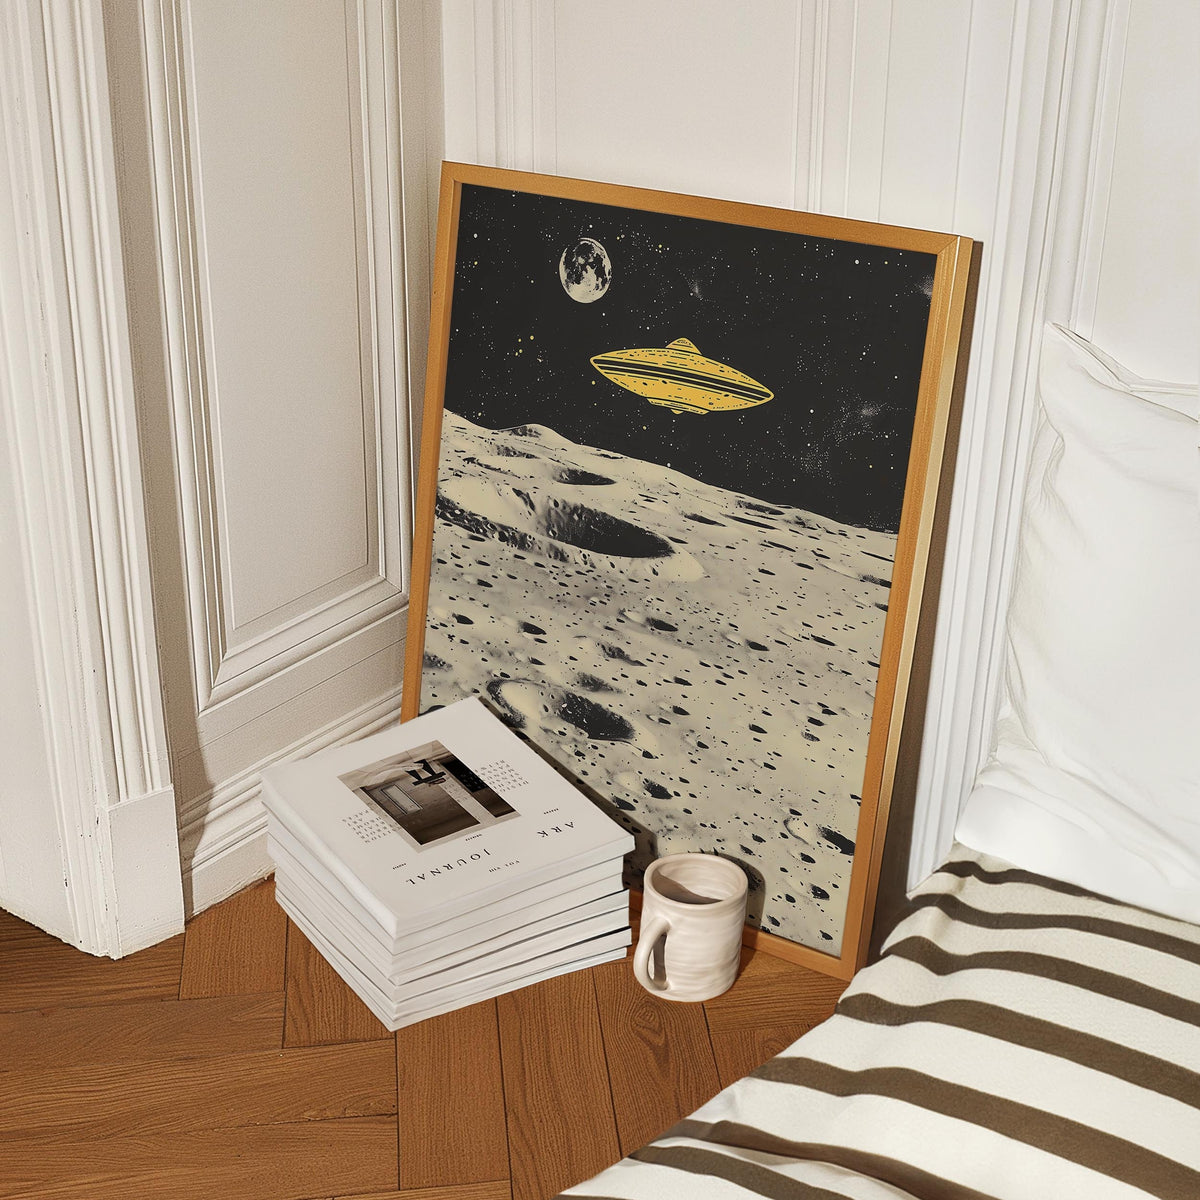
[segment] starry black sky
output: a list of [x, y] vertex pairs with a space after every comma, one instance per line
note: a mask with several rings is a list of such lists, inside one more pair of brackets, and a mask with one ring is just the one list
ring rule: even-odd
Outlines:
[[[460, 212], [445, 398], [446, 408], [491, 429], [539, 423], [574, 441], [668, 466], [700, 480], [772, 503], [798, 506], [842, 522], [895, 532], [898, 528], [935, 262], [933, 255], [488, 188], [464, 185]], [[772, 401], [743, 411], [676, 414], [602, 378], [589, 361], [595, 354], [636, 347], [662, 347], [680, 337], [691, 339], [702, 354], [744, 372], [776, 393]], [[559, 280], [558, 259], [581, 236], [600, 241], [612, 262], [612, 283], [603, 297], [588, 305], [570, 299]]]

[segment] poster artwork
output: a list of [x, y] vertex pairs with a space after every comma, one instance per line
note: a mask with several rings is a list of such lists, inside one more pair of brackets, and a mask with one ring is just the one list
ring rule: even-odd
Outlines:
[[752, 877], [751, 913], [765, 931], [839, 955], [936, 261], [934, 254], [466, 184], [459, 212], [420, 710], [478, 692], [510, 723], [551, 754], [637, 833], [642, 867], [651, 855], [703, 849], [738, 859]]

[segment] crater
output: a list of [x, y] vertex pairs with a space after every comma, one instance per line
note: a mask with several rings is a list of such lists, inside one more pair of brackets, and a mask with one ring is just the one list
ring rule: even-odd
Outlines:
[[588, 691], [611, 693], [617, 690], [608, 682], [590, 673], [580, 673], [577, 677], [577, 685]]
[[818, 831], [822, 837], [844, 855], [853, 855], [855, 848], [855, 843], [838, 832], [826, 826], [821, 826]]
[[631, 723], [621, 716], [583, 696], [567, 691], [557, 696], [556, 711], [559, 716], [582, 731], [589, 740], [606, 741], [632, 741], [635, 731]]
[[505, 723], [514, 730], [520, 730], [524, 728], [527, 722], [526, 716], [517, 709], [505, 696], [505, 686], [508, 681], [499, 679], [491, 679], [486, 686], [486, 690], [489, 697], [500, 710], [500, 714]]
[[493, 540], [528, 553], [542, 554], [557, 561], [568, 561], [567, 553], [560, 547], [544, 545], [541, 540], [512, 526], [489, 519], [451, 500], [439, 491], [435, 504], [436, 517], [459, 527], [483, 540]]
[[[505, 469], [490, 463], [484, 462], [472, 455], [473, 456], [464, 456], [462, 460], [463, 464], [477, 467], [495, 472], [503, 472]], [[533, 456], [524, 456], [528, 458]]]
[[601, 651], [606, 658], [617, 660], [633, 666], [644, 666], [644, 661], [631, 657], [624, 648], [601, 642], [600, 647]]
[[611, 557], [652, 559], [665, 558], [676, 553], [668, 540], [659, 535], [607, 513], [581, 505], [565, 504], [541, 517], [539, 531], [549, 537], [577, 548]]
[[615, 481], [608, 477], [592, 472], [575, 468], [564, 468], [555, 475], [555, 481], [574, 486], [601, 486], [612, 485]]

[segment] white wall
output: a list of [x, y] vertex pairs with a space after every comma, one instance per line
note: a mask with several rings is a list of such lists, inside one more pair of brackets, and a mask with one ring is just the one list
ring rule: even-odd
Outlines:
[[[22, 535], [29, 523], [21, 518], [25, 502], [13, 423], [17, 398], [24, 388], [28, 359], [22, 360], [13, 341], [11, 321], [0, 321], [0, 606], [0, 798], [0, 904], [18, 914], [37, 913], [56, 934], [70, 938], [74, 932], [66, 894], [60, 836], [54, 807], [43, 800], [53, 794], [52, 763], [48, 748], [44, 706], [40, 701], [36, 627], [30, 566]], [[18, 257], [17, 221], [11, 191], [0, 187], [0, 262], [15, 263]], [[4, 291], [0, 308], [6, 311], [20, 299], [14, 272], [6, 270], [0, 284]], [[0, 162], [11, 154], [9, 131], [0, 127]]]
[[1042, 318], [1065, 321], [1100, 339], [1140, 371], [1194, 378], [1197, 328], [1195, 29], [1200, 8], [1185, 0], [772, 0], [744, 7], [717, 0], [494, 0], [447, 0], [444, 11], [446, 153], [449, 158], [825, 212], [967, 234], [982, 243], [982, 269], [944, 558], [935, 644], [917, 648], [930, 691], [923, 728], [906, 726], [907, 745], [922, 752], [902, 765], [897, 787], [915, 807], [908, 879], [918, 880], [947, 849], [958, 809], [987, 748], [998, 681], [1000, 636], [1028, 423], [1027, 380]]
[[55, 808], [44, 800], [54, 794], [53, 767], [47, 743], [44, 706], [39, 700], [38, 640], [31, 599], [31, 582], [17, 518], [22, 501], [17, 485], [19, 469], [7, 421], [0, 412], [0, 680], [0, 728], [3, 732], [3, 754], [0, 760], [0, 826], [5, 832], [0, 847], [0, 905], [21, 916], [36, 917], [57, 935], [73, 941], [75, 927], [69, 910], [60, 835]]
[[1200, 6], [1185, 0], [1134, 0], [1129, 5], [1114, 5], [1111, 53], [1096, 131], [1095, 167], [1089, 202], [1091, 212], [1081, 261], [1079, 296], [1072, 324], [1137, 373], [1168, 380], [1195, 381], [1200, 373], [1200, 73]]

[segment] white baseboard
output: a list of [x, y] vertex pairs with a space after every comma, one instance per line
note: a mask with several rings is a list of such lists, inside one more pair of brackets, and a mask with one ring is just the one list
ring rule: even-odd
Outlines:
[[265, 815], [255, 790], [253, 798], [245, 801], [246, 815], [245, 830], [240, 836], [185, 874], [184, 884], [189, 918], [271, 874], [275, 866], [267, 854]]
[[356, 740], [399, 720], [401, 693], [398, 687], [368, 705], [332, 723], [276, 753], [215, 790], [180, 823], [179, 840], [183, 869], [184, 905], [188, 919], [271, 873], [275, 867], [266, 852], [266, 813], [260, 801], [260, 771], [275, 762], [307, 756], [326, 747]]
[[108, 952], [114, 959], [144, 949], [184, 930], [184, 913], [179, 866], [176, 810], [173, 789], [166, 787], [100, 810], [102, 841], [112, 869], [107, 870], [111, 919]]

